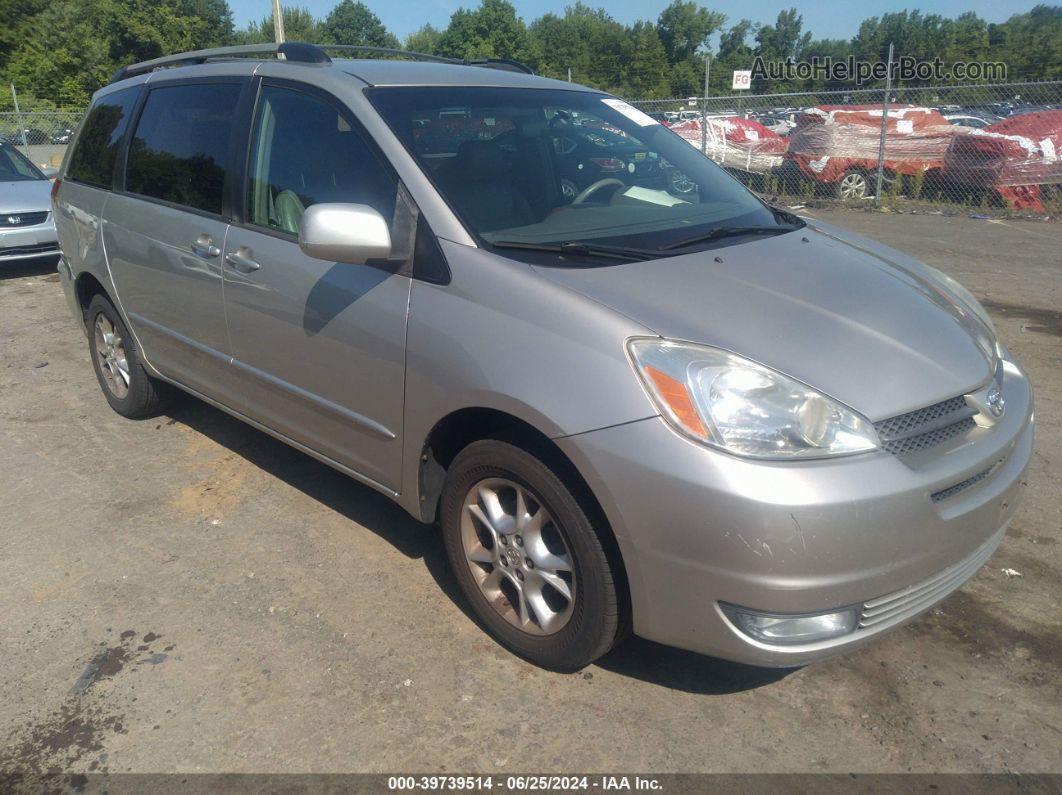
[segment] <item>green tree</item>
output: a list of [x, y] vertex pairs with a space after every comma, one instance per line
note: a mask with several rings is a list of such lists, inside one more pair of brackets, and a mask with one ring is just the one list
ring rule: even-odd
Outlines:
[[[321, 43], [321, 24], [307, 8], [298, 6], [283, 7], [284, 32], [286, 40], [310, 43]], [[237, 39], [242, 43], [263, 43], [275, 41], [274, 22], [273, 13], [257, 22], [252, 21], [246, 30], [237, 34]]]
[[4, 20], [0, 26], [0, 72], [4, 68], [11, 55], [26, 36], [31, 35], [28, 23], [48, 5], [47, 0], [0, 0], [0, 20]]
[[535, 51], [539, 53], [538, 67], [540, 74], [564, 80], [570, 68], [574, 81], [605, 90], [617, 90], [624, 58], [622, 48], [626, 31], [623, 26], [611, 18], [604, 9], [591, 7], [579, 2], [566, 9], [563, 17], [547, 13], [531, 25], [530, 33]]
[[731, 88], [732, 71], [752, 69], [755, 54], [748, 42], [750, 35], [754, 34], [756, 27], [750, 20], [742, 19], [721, 34], [716, 57], [712, 59], [710, 66], [710, 88], [713, 93], [729, 93]]
[[425, 24], [423, 27], [407, 36], [403, 45], [406, 50], [431, 54], [436, 54], [439, 40], [443, 32], [429, 24]]
[[6, 63], [3, 76], [22, 91], [64, 106], [85, 105], [91, 93], [106, 83], [115, 69], [128, 63], [155, 58], [168, 53], [197, 49], [226, 41], [231, 34], [231, 19], [225, 3], [184, 0], [55, 0], [23, 24], [34, 34], [22, 37]]
[[669, 96], [670, 90], [666, 52], [654, 25], [650, 22], [638, 22], [624, 31], [621, 68], [618, 85], [618, 93], [634, 98], [648, 98]]
[[756, 54], [767, 60], [776, 60], [795, 59], [811, 40], [811, 34], [802, 32], [803, 19], [794, 7], [780, 12], [773, 26], [761, 26], [756, 34], [757, 48]]
[[364, 3], [351, 0], [342, 0], [333, 9], [321, 25], [320, 31], [321, 41], [326, 43], [394, 48], [398, 48], [399, 44], [398, 39], [388, 31], [381, 21]]
[[460, 9], [453, 14], [448, 27], [439, 39], [438, 50], [441, 55], [465, 59], [491, 57], [529, 60], [533, 54], [527, 28], [523, 21], [517, 16], [515, 8], [508, 0], [483, 0], [476, 10]]
[[726, 18], [724, 14], [699, 6], [695, 0], [673, 0], [659, 15], [657, 26], [658, 36], [665, 50], [669, 64], [676, 64], [690, 59], [698, 49], [703, 46], [711, 34], [721, 27]]
[[1004, 23], [993, 27], [989, 32], [990, 42], [989, 59], [1008, 63], [1008, 78], [1012, 80], [1023, 79], [1062, 78], [1062, 6], [1038, 5], [1026, 13], [1013, 15]]

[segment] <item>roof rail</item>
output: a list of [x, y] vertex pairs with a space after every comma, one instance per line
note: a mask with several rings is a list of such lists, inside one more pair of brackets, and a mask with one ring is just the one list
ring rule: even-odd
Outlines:
[[356, 45], [321, 44], [317, 45], [298, 42], [283, 42], [240, 45], [199, 50], [175, 54], [129, 65], [118, 69], [111, 78], [110, 83], [163, 68], [199, 64], [214, 59], [226, 59], [265, 55], [274, 55], [290, 62], [327, 64], [332, 62], [325, 50], [393, 55], [443, 63], [477, 66], [534, 75], [534, 71], [524, 64], [515, 60], [495, 58], [467, 59], [463, 60], [398, 49]]
[[471, 65], [529, 74], [533, 75], [534, 71], [526, 65], [516, 60], [496, 58], [464, 59], [459, 59], [400, 49], [358, 45], [314, 44], [322, 50], [333, 50], [345, 52], [358, 52], [389, 55], [395, 55], [436, 62], [463, 65]]
[[111, 83], [130, 77], [163, 68], [205, 63], [207, 60], [263, 55], [276, 55], [290, 61], [305, 63], [330, 63], [331, 59], [317, 46], [297, 42], [283, 42], [227, 46], [179, 53], [129, 65], [118, 69], [111, 78]]
[[455, 64], [461, 64], [466, 63], [458, 59], [399, 49], [362, 45], [320, 44], [314, 46], [324, 50], [332, 50], [346, 52], [360, 52], [377, 54], [398, 55], [428, 61]]

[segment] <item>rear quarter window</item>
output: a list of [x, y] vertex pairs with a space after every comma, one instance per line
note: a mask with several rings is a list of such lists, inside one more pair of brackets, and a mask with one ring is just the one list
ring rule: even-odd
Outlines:
[[216, 214], [222, 213], [224, 179], [228, 162], [228, 148], [241, 87], [239, 83], [203, 83], [160, 87], [150, 90], [130, 144], [126, 168], [126, 191]]
[[118, 150], [140, 91], [139, 86], [113, 92], [101, 98], [90, 108], [70, 159], [66, 176], [76, 181], [103, 188], [111, 188]]

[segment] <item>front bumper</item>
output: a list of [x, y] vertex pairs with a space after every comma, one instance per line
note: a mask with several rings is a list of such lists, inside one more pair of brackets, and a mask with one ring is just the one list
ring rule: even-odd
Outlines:
[[33, 226], [0, 228], [0, 263], [56, 256], [59, 254], [56, 230], [50, 214], [46, 222]]
[[[741, 662], [770, 666], [797, 666], [848, 650], [928, 610], [971, 577], [995, 550], [1013, 513], [1033, 446], [1032, 398], [1027, 377], [1012, 363], [1004, 376], [1005, 416], [990, 432], [913, 462], [882, 452], [809, 462], [757, 462], [726, 455], [678, 436], [658, 417], [556, 440], [582, 473], [604, 508], [620, 544], [630, 584], [635, 632], [651, 640]], [[814, 643], [783, 646], [760, 643], [738, 630], [719, 608], [723, 602], [769, 613], [814, 613], [855, 605], [860, 611], [860, 625], [850, 634]], [[992, 471], [943, 500], [939, 494], [988, 470]]]

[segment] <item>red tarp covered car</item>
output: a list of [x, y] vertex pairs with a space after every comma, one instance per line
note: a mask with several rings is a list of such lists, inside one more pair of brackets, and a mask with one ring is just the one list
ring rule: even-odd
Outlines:
[[953, 140], [945, 155], [944, 176], [955, 184], [994, 189], [1012, 208], [1043, 212], [1043, 186], [1062, 184], [1062, 109], [1027, 113], [1011, 117], [981, 129], [968, 131]]
[[[797, 124], [790, 136], [787, 157], [803, 175], [819, 183], [837, 186], [839, 195], [846, 198], [861, 198], [872, 195], [878, 161], [883, 108], [872, 105], [847, 105], [843, 106], [819, 106], [805, 111], [798, 116]], [[883, 167], [887, 178], [891, 179], [898, 175], [912, 176], [943, 167], [945, 152], [958, 130], [938, 112], [929, 108], [908, 105], [889, 107], [886, 122], [886, 143]]]
[[[714, 117], [709, 116], [706, 121], [706, 137], [707, 153], [714, 161], [727, 168], [758, 174], [765, 173], [781, 165], [784, 154], [788, 147], [788, 141], [758, 122], [736, 116]], [[695, 119], [671, 124], [671, 129], [700, 150], [701, 144], [701, 121]]]

